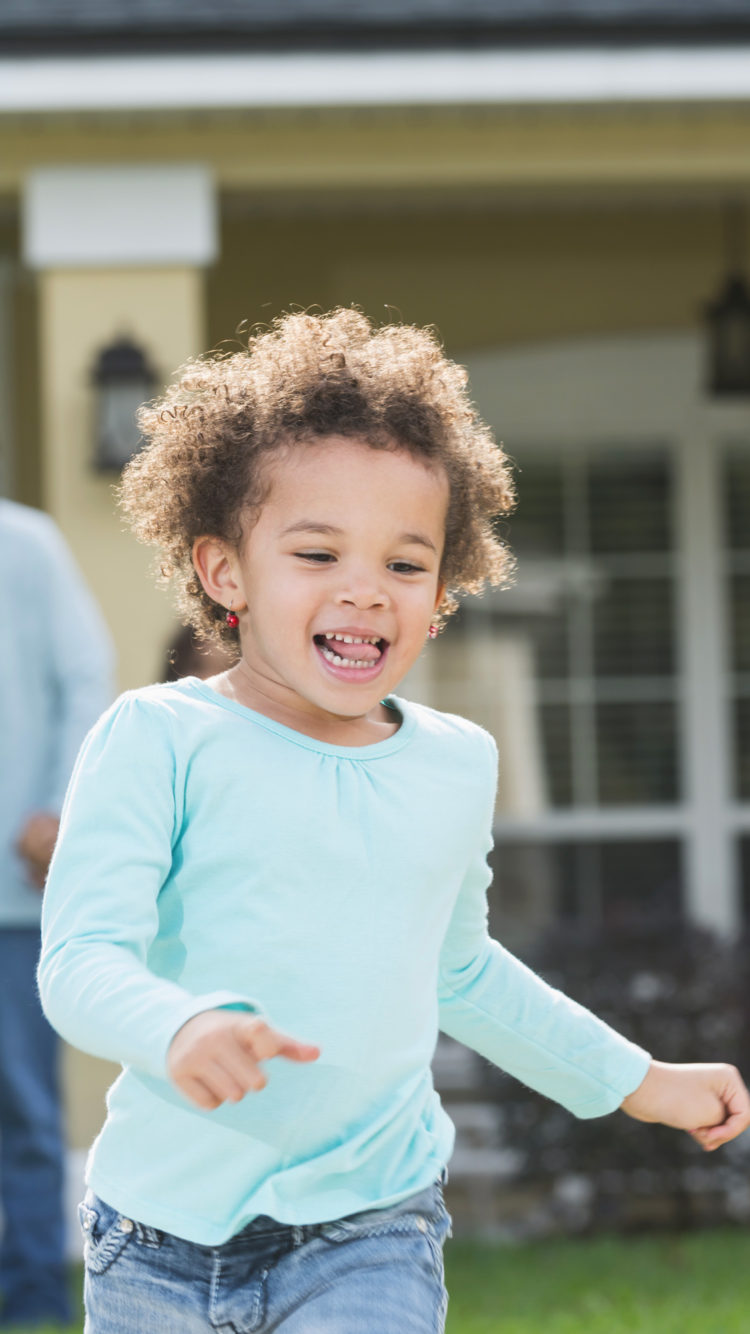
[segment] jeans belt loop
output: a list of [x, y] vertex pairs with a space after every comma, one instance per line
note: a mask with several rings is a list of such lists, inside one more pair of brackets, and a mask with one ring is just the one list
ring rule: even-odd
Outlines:
[[136, 1223], [136, 1230], [139, 1240], [145, 1245], [154, 1248], [159, 1248], [163, 1240], [163, 1233], [157, 1229], [140, 1223]]

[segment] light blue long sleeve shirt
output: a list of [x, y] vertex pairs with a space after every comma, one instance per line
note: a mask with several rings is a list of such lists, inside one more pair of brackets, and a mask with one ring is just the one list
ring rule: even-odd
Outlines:
[[[641, 1083], [649, 1065], [648, 1055], [542, 981], [486, 934], [487, 863], [496, 779], [496, 750], [490, 736], [469, 722], [394, 698], [386, 701], [402, 718], [397, 732], [373, 746], [345, 747], [317, 742], [220, 695], [204, 682], [189, 679], [125, 694], [93, 729], [76, 764], [45, 896], [40, 988], [48, 1018], [71, 1043], [123, 1064], [125, 1069], [108, 1094], [108, 1117], [89, 1158], [88, 1183], [112, 1206], [143, 1223], [204, 1244], [220, 1244], [260, 1213], [293, 1224], [320, 1222], [398, 1201], [432, 1182], [450, 1157], [454, 1131], [432, 1085], [430, 1066], [439, 1027], [583, 1117], [608, 1113]], [[166, 1078], [169, 1041], [190, 1016], [221, 1005], [261, 1010], [274, 1026], [322, 1048], [316, 1063], [268, 1062], [268, 1087], [208, 1113], [192, 1105]]]
[[41, 911], [41, 893], [29, 883], [24, 862], [16, 850], [17, 839], [29, 816], [40, 811], [59, 816], [75, 760], [85, 735], [113, 697], [113, 653], [108, 630], [58, 529], [46, 514], [0, 498], [0, 928], [38, 925]]

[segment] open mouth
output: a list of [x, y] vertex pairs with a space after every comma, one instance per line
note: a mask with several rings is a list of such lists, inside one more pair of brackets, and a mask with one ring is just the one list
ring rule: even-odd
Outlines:
[[388, 646], [388, 641], [383, 638], [353, 635], [335, 632], [327, 632], [314, 636], [314, 641], [323, 659], [333, 667], [364, 671], [378, 666]]

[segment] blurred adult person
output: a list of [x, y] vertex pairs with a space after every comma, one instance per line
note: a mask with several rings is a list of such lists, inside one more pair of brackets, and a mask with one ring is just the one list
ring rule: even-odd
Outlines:
[[66, 1322], [70, 1317], [66, 1276], [63, 1201], [64, 1147], [58, 1076], [58, 1040], [41, 1012], [36, 986], [42, 889], [55, 842], [64, 794], [81, 741], [113, 696], [113, 657], [109, 632], [58, 529], [46, 514], [0, 498], [0, 921], [0, 1200], [4, 1221], [0, 1253], [1, 1326]]

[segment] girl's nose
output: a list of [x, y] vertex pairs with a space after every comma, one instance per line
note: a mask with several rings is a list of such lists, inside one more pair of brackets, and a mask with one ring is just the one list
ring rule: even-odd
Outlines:
[[351, 577], [342, 583], [336, 600], [342, 605], [350, 605], [362, 609], [387, 606], [388, 596], [379, 580], [365, 575]]

